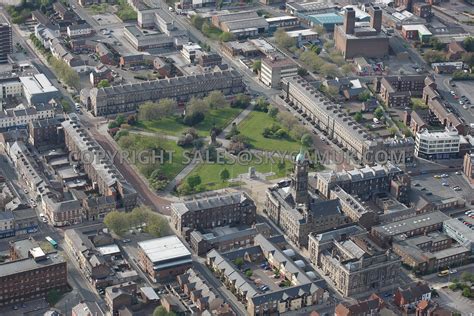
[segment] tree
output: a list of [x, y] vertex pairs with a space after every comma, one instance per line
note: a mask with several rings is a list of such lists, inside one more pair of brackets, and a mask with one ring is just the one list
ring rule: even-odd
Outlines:
[[286, 164], [284, 160], [282, 159], [280, 159], [277, 164], [277, 168], [279, 171], [283, 171], [286, 167]]
[[252, 64], [252, 68], [253, 72], [258, 73], [261, 69], [261, 60], [257, 60]]
[[181, 184], [177, 187], [177, 193], [180, 195], [186, 195], [190, 194], [193, 190], [192, 189], [187, 182], [185, 182]]
[[264, 97], [260, 97], [256, 100], [254, 109], [257, 111], [266, 112], [268, 112], [268, 108], [269, 104], [267, 101]]
[[153, 316], [175, 316], [177, 315], [173, 312], [172, 311], [168, 312], [163, 306], [156, 307], [153, 313]]
[[344, 64], [341, 68], [342, 73], [345, 75], [346, 75], [350, 74], [353, 70], [353, 66], [350, 64]]
[[310, 50], [307, 50], [301, 54], [299, 60], [310, 70], [314, 72], [318, 72], [325, 63], [325, 61], [314, 52]]
[[464, 287], [462, 292], [462, 296], [469, 298], [471, 297], [471, 291], [469, 287]]
[[117, 124], [119, 126], [125, 123], [125, 119], [124, 115], [120, 114], [118, 114], [115, 120], [115, 121]]
[[169, 234], [169, 228], [167, 220], [163, 217], [157, 214], [152, 214], [154, 215], [149, 216], [146, 223], [146, 232], [156, 237], [161, 237], [165, 236]]
[[239, 257], [234, 260], [234, 264], [240, 269], [244, 263], [244, 262], [243, 258]]
[[363, 92], [359, 93], [358, 98], [359, 101], [363, 102], [368, 101], [371, 97], [370, 91], [368, 90], [364, 90]]
[[474, 52], [474, 37], [470, 36], [464, 39], [463, 44], [464, 47], [467, 52]]
[[121, 235], [130, 227], [128, 222], [120, 212], [116, 211], [112, 211], [107, 214], [104, 219], [104, 223], [106, 226], [108, 228], [115, 233], [120, 236]]
[[300, 125], [296, 125], [292, 127], [291, 132], [291, 136], [292, 134], [293, 139], [297, 140], [302, 138], [308, 131], [304, 126]]
[[439, 39], [435, 37], [432, 37], [429, 41], [429, 45], [435, 50], [439, 51], [443, 50], [445, 45], [439, 41]]
[[154, 120], [158, 120], [164, 117], [169, 116], [173, 113], [177, 105], [176, 101], [172, 99], [164, 98], [166, 99], [162, 99], [157, 103], [151, 102], [149, 101], [142, 104], [139, 108], [138, 115], [139, 119], [145, 121]]
[[111, 121], [108, 125], [108, 129], [113, 129], [118, 127], [118, 125], [116, 121]]
[[362, 121], [363, 117], [362, 113], [360, 111], [356, 113], [355, 112], [354, 119], [355, 121], [359, 123], [360, 122]]
[[327, 95], [333, 98], [334, 98], [338, 97], [340, 92], [338, 88], [334, 86], [328, 86], [327, 88], [326, 86], [326, 91]]
[[228, 32], [224, 32], [219, 35], [219, 40], [222, 42], [228, 42], [233, 40], [234, 39], [234, 35], [232, 33]]
[[283, 126], [289, 130], [291, 130], [293, 126], [297, 124], [298, 122], [298, 121], [291, 113], [287, 112], [280, 112], [277, 116], [278, 120], [280, 121]]
[[225, 168], [221, 170], [219, 175], [221, 180], [223, 181], [221, 182], [223, 182], [227, 181], [230, 177], [230, 171], [229, 173], [228, 169]]
[[187, 178], [187, 183], [192, 190], [194, 190], [194, 188], [200, 184], [201, 184], [201, 178], [200, 176], [196, 174], [197, 175], [192, 175]]
[[313, 144], [313, 139], [310, 134], [304, 134], [301, 138], [301, 142], [302, 146], [306, 147], [307, 148], [311, 148]]
[[297, 72], [298, 75], [300, 76], [304, 76], [308, 75], [308, 71], [304, 68], [298, 67]]
[[245, 274], [247, 278], [248, 278], [252, 277], [253, 273], [254, 272], [250, 269], [249, 269], [245, 271]]
[[191, 22], [198, 30], [202, 30], [203, 25], [205, 22], [206, 21], [205, 18], [201, 17], [200, 15], [196, 14], [191, 17]]
[[205, 101], [211, 109], [228, 107], [229, 104], [222, 92], [217, 90], [213, 90], [215, 91], [211, 91], [204, 99], [204, 103]]
[[279, 46], [285, 49], [288, 49], [293, 46], [296, 46], [296, 39], [291, 37], [286, 33], [284, 29], [280, 28], [274, 33], [275, 41], [277, 44]]
[[101, 88], [110, 87], [110, 84], [108, 80], [106, 79], [101, 80], [97, 85], [97, 88]]
[[464, 53], [462, 56], [462, 60], [463, 62], [471, 67], [473, 67], [474, 65], [474, 52], [470, 52], [468, 53]]
[[186, 115], [191, 115], [195, 113], [199, 113], [206, 114], [209, 110], [210, 108], [208, 103], [202, 99], [199, 99], [195, 97], [192, 97], [190, 101], [186, 104]]
[[329, 77], [333, 78], [339, 75], [339, 71], [336, 65], [327, 63], [323, 65], [320, 70], [321, 74], [325, 76], [325, 77]]
[[275, 119], [277, 116], [279, 112], [278, 108], [274, 106], [270, 105], [268, 108], [268, 112], [267, 112], [269, 116]]
[[442, 62], [446, 60], [446, 56], [444, 52], [438, 51], [432, 49], [428, 49], [430, 50], [425, 51], [424, 55], [424, 59], [429, 63]]
[[374, 112], [374, 116], [378, 119], [381, 120], [384, 115], [384, 110], [383, 108], [379, 106]]
[[232, 104], [232, 107], [239, 108], [245, 108], [249, 105], [250, 101], [250, 97], [242, 93], [240, 93], [236, 95], [234, 100]]
[[135, 125], [136, 123], [136, 116], [133, 114], [131, 114], [127, 116], [127, 124], [131, 125]]

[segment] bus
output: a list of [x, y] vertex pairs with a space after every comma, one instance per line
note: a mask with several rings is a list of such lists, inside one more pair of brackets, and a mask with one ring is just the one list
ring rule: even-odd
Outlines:
[[58, 245], [56, 241], [51, 238], [51, 237], [48, 236], [44, 238], [56, 249], [58, 248]]
[[437, 274], [439, 277], [443, 277], [449, 275], [449, 271], [450, 273], [449, 269], [441, 271]]

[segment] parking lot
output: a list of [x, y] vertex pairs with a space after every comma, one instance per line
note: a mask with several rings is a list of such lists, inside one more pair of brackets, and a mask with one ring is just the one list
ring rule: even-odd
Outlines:
[[433, 197], [434, 200], [437, 197], [444, 199], [455, 197], [457, 197], [468, 200], [471, 200], [474, 195], [474, 191], [467, 182], [464, 177], [460, 172], [452, 172], [450, 173], [446, 173], [447, 177], [440, 177], [444, 173], [434, 174], [424, 174], [412, 177], [412, 189], [420, 191]]

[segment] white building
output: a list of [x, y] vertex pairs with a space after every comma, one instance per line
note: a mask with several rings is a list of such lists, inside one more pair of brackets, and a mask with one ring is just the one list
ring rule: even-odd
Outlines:
[[48, 28], [41, 24], [37, 24], [35, 27], [35, 36], [42, 44], [46, 49], [50, 49], [51, 43], [52, 40], [60, 37], [60, 33], [59, 28], [54, 30]]
[[202, 49], [200, 45], [190, 42], [188, 44], [184, 44], [182, 49], [181, 52], [181, 53], [188, 63], [193, 63], [197, 56], [197, 53], [201, 51], [202, 51]]
[[447, 220], [443, 224], [443, 229], [444, 233], [455, 240], [460, 244], [465, 247], [471, 250], [472, 253], [474, 253], [474, 230], [473, 230], [455, 218]]
[[415, 155], [421, 158], [430, 159], [447, 159], [458, 156], [460, 148], [461, 137], [456, 130], [447, 130], [440, 132], [431, 132], [425, 129], [416, 134], [415, 145]]
[[30, 122], [43, 119], [52, 118], [55, 116], [54, 109], [51, 105], [47, 104], [39, 104], [35, 107], [25, 107], [22, 105], [12, 109], [8, 109], [0, 113], [0, 128], [5, 128], [19, 126], [27, 126]]
[[288, 58], [274, 57], [262, 59], [261, 65], [260, 80], [266, 85], [273, 88], [277, 88], [280, 87], [281, 79], [287, 77], [292, 77], [297, 75], [297, 64]]
[[58, 89], [50, 82], [44, 74], [37, 74], [37, 75], [26, 77], [21, 77], [19, 78], [23, 86], [23, 93], [29, 104], [33, 104], [42, 103], [46, 104], [52, 99], [60, 96]]
[[86, 23], [84, 24], [71, 25], [67, 27], [67, 33], [70, 38], [77, 37], [82, 37], [89, 36], [93, 34], [93, 30], [91, 26]]
[[14, 77], [10, 78], [0, 79], [0, 99], [4, 99], [12, 97], [21, 96], [23, 93], [23, 88], [22, 84], [19, 79], [20, 78]]

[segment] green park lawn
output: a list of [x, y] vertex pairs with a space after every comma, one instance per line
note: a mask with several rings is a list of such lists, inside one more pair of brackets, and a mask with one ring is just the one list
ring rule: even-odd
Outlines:
[[[226, 108], [214, 109], [210, 110], [205, 116], [204, 120], [194, 127], [198, 132], [199, 135], [203, 137], [210, 135], [210, 131], [213, 126], [223, 129], [242, 111], [242, 109], [227, 107]], [[169, 116], [171, 117], [166, 117], [159, 120], [149, 121], [140, 121], [137, 127], [147, 131], [174, 136], [179, 136], [191, 127], [181, 124], [176, 116]]]
[[277, 139], [265, 138], [262, 134], [265, 128], [270, 127], [272, 124], [277, 123], [273, 118], [269, 117], [266, 113], [262, 112], [252, 111], [246, 119], [239, 124], [238, 129], [241, 135], [246, 136], [249, 140], [252, 148], [270, 151], [299, 151], [301, 146], [300, 143], [290, 139]]
[[201, 179], [201, 183], [205, 188], [206, 191], [220, 189], [233, 186], [238, 186], [240, 182], [231, 182], [227, 181], [223, 182], [220, 178], [220, 172], [225, 168], [229, 171], [231, 179], [237, 177], [242, 174], [248, 173], [249, 167], [255, 167], [257, 172], [264, 173], [275, 172], [274, 176], [269, 177], [269, 179], [281, 178], [286, 176], [290, 172], [289, 169], [292, 168], [292, 163], [288, 161], [285, 162], [285, 167], [282, 169], [278, 169], [278, 164], [279, 160], [275, 157], [273, 162], [268, 158], [261, 157], [261, 159], [255, 158], [251, 161], [247, 163], [243, 163], [237, 160], [234, 162], [231, 160], [227, 160], [225, 164], [211, 163], [202, 163], [195, 168], [188, 176], [199, 175]]
[[[135, 165], [144, 177], [148, 178], [151, 173], [158, 168], [166, 176], [169, 181], [176, 177], [177, 174], [186, 166], [187, 162], [184, 154], [184, 149], [177, 145], [175, 141], [168, 140], [157, 137], [152, 137], [133, 134], [121, 137], [118, 141], [119, 146], [125, 151], [128, 152], [130, 162]], [[138, 154], [143, 151], [154, 150], [152, 149], [157, 149], [155, 156], [157, 158], [148, 162], [138, 159], [133, 159], [133, 153]], [[164, 160], [160, 159], [161, 155], [161, 149], [163, 153]]]

